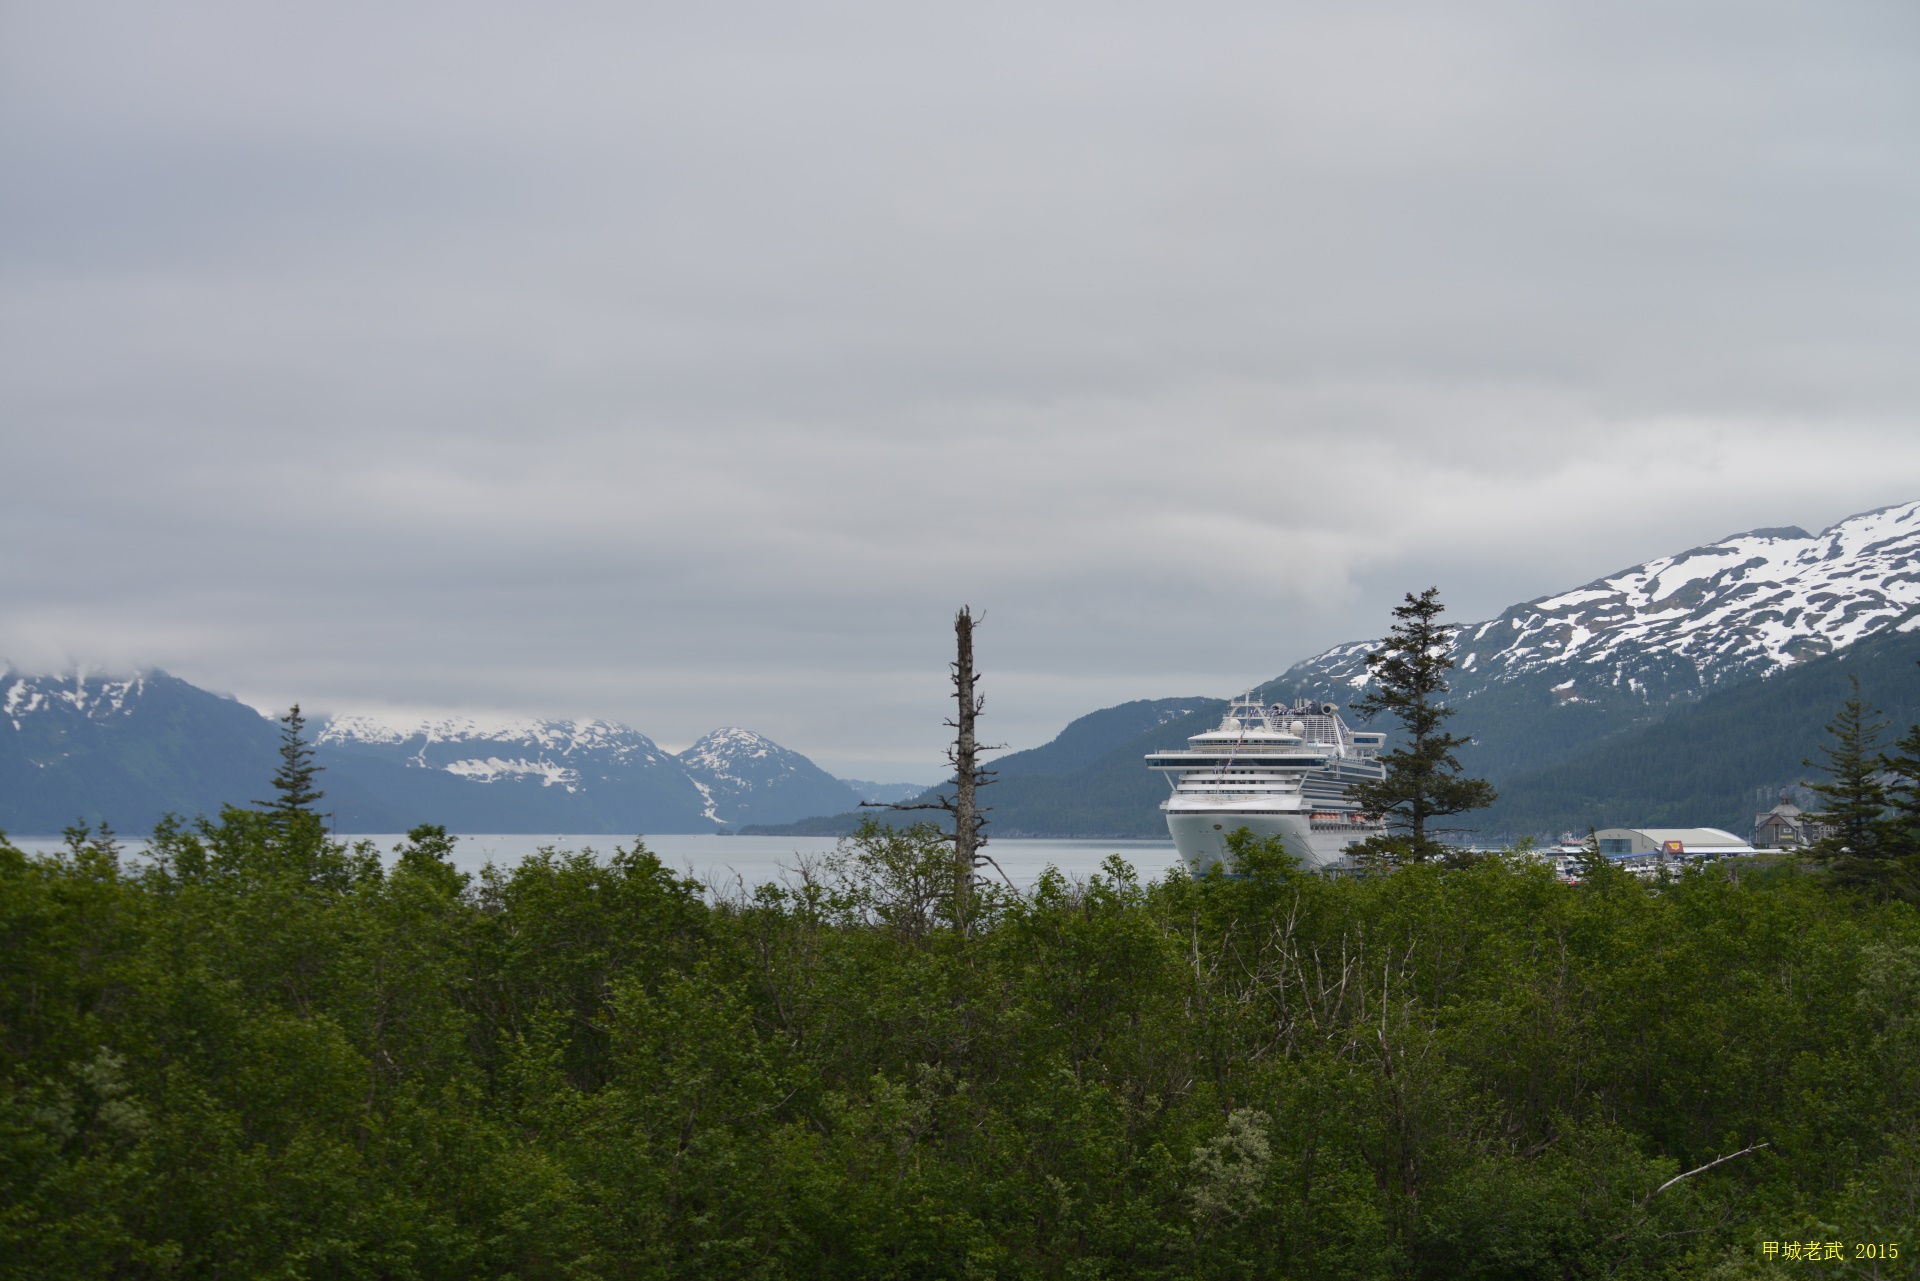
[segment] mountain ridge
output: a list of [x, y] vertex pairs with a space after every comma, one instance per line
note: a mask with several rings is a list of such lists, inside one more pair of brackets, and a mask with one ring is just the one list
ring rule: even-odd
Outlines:
[[[433, 821], [462, 832], [562, 832], [582, 834], [717, 832], [746, 821], [779, 821], [857, 801], [859, 795], [803, 756], [749, 730], [717, 730], [677, 757], [632, 728], [611, 721], [449, 713], [418, 715], [350, 711], [314, 719], [313, 740], [328, 819], [342, 832], [392, 832]], [[148, 830], [164, 814], [214, 813], [224, 804], [246, 805], [266, 791], [278, 759], [279, 728], [268, 716], [228, 696], [216, 695], [158, 669], [108, 676], [84, 672], [34, 676], [9, 669], [0, 676], [0, 831], [49, 835], [76, 821], [106, 822], [123, 831]]]
[[[1659, 720], [1676, 705], [1847, 647], [1866, 637], [1920, 621], [1920, 500], [1853, 515], [1812, 536], [1795, 526], [1756, 529], [1635, 565], [1577, 586], [1512, 606], [1493, 619], [1458, 625], [1451, 648], [1457, 667], [1450, 677], [1457, 730], [1478, 740], [1464, 757], [1472, 771], [1497, 778], [1550, 763], [1611, 735]], [[1309, 697], [1349, 703], [1369, 686], [1365, 657], [1380, 641], [1345, 642], [1299, 662], [1260, 689], [1266, 698]]]

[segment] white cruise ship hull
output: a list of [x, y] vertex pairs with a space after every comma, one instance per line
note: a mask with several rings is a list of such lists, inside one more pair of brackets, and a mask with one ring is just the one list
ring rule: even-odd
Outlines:
[[1354, 824], [1314, 820], [1310, 813], [1247, 813], [1224, 809], [1166, 809], [1169, 833], [1184, 862], [1195, 876], [1205, 876], [1215, 864], [1230, 864], [1226, 838], [1243, 827], [1259, 840], [1280, 836], [1285, 849], [1307, 868], [1320, 869], [1344, 860], [1348, 846], [1371, 835], [1377, 829]]

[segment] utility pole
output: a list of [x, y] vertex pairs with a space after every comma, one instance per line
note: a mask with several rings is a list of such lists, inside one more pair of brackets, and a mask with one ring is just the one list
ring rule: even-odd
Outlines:
[[996, 748], [978, 743], [976, 722], [984, 707], [984, 696], [976, 691], [977, 676], [973, 654], [973, 631], [977, 621], [965, 605], [955, 615], [956, 658], [950, 667], [957, 707], [956, 717], [943, 723], [956, 730], [956, 738], [947, 751], [947, 758], [954, 769], [953, 792], [930, 801], [906, 804], [862, 802], [862, 806], [898, 810], [940, 810], [953, 815], [954, 876], [955, 916], [963, 933], [969, 931], [977, 868], [993, 860], [981, 851], [988, 841], [984, 833], [987, 809], [978, 804], [978, 789], [991, 783], [995, 772], [980, 767], [979, 754]]

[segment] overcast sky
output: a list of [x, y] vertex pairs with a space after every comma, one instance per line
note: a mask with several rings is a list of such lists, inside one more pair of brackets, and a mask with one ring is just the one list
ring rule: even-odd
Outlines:
[[1461, 621], [1744, 528], [1832, 521], [1920, 494], [1920, 10], [1912, 2], [1038, 4], [132, 3], [14, 0], [0, 8], [0, 653], [21, 669], [152, 664], [264, 707], [481, 709], [618, 718], [676, 748], [719, 724], [757, 728], [846, 776], [934, 778], [954, 607], [986, 611], [979, 642], [993, 736], [1030, 747], [1075, 715], [1133, 697], [1233, 693], [1332, 643], [1377, 634], [1399, 593], [1436, 582]]

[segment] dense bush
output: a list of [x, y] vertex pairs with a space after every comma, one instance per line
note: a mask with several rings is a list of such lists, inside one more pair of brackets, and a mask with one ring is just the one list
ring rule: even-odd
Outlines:
[[[792, 882], [717, 903], [636, 845], [606, 858], [554, 852], [470, 878], [452, 869], [445, 835], [423, 827], [391, 858], [329, 842], [309, 821], [227, 811], [218, 823], [164, 827], [138, 866], [84, 832], [59, 857], [33, 858], [0, 841], [0, 1270], [27, 1277], [1613, 1277], [1819, 1275], [1831, 1265], [1764, 1261], [1765, 1239], [1901, 1242], [1880, 1275], [1905, 1275], [1920, 1215], [1920, 917], [1910, 905], [1852, 899], [1793, 866], [1690, 874], [1659, 886], [1607, 874], [1574, 888], [1516, 860], [1338, 881], [1300, 874], [1278, 850], [1242, 843], [1239, 876], [1142, 884], [1121, 861], [1083, 885], [1050, 874], [1029, 894], [987, 893], [967, 934], [954, 930], [936, 835], [871, 830]], [[1652, 1194], [1675, 1175], [1759, 1143], [1764, 1146]]]

